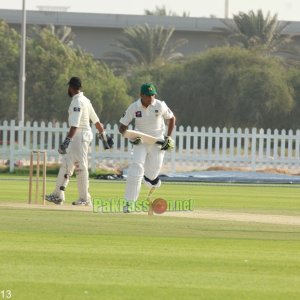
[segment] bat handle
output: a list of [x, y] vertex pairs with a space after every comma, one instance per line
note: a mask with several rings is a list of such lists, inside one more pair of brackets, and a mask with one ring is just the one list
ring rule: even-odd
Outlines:
[[163, 140], [159, 140], [155, 142], [155, 144], [162, 145], [166, 142]]

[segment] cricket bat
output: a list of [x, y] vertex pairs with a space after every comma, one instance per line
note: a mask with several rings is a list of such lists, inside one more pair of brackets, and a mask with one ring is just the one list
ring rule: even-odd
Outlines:
[[124, 137], [129, 139], [132, 140], [138, 137], [140, 137], [141, 138], [143, 143], [149, 144], [151, 145], [156, 144], [160, 144], [160, 145], [164, 143], [164, 141], [163, 139], [155, 138], [155, 137], [135, 130], [126, 130], [123, 135]]

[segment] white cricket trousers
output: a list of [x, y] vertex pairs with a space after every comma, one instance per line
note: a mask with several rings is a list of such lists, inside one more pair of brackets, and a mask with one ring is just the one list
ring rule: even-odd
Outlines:
[[159, 145], [154, 145], [140, 144], [133, 147], [133, 152], [132, 161], [129, 167], [127, 177], [125, 193], [125, 197], [126, 201], [136, 201], [139, 195], [141, 187], [141, 183], [144, 175], [151, 180], [157, 178], [161, 169], [164, 157], [165, 151], [162, 151]]
[[88, 161], [88, 154], [89, 146], [93, 138], [92, 130], [82, 130], [78, 128], [75, 135], [69, 145], [67, 150], [67, 154], [62, 155], [62, 162], [57, 179], [56, 186], [56, 193], [61, 196], [64, 201], [64, 190], [67, 186], [70, 178], [75, 170], [79, 198], [86, 201], [90, 201], [89, 186]]

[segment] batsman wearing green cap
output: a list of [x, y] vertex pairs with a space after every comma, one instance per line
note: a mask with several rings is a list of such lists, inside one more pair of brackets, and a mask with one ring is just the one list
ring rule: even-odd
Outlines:
[[130, 105], [120, 120], [119, 133], [124, 134], [130, 124], [134, 119], [135, 123], [135, 130], [155, 137], [164, 140], [164, 145], [159, 145], [155, 144], [151, 145], [143, 143], [140, 137], [130, 141], [133, 145], [133, 155], [131, 164], [129, 166], [126, 183], [125, 196], [126, 204], [124, 207], [124, 212], [130, 212], [131, 203], [136, 201], [139, 195], [142, 181], [152, 190], [161, 186], [161, 182], [158, 176], [162, 167], [165, 151], [171, 149], [174, 145], [171, 135], [175, 125], [175, 116], [164, 101], [156, 99], [157, 91], [153, 83], [145, 83], [141, 86], [140, 93], [140, 98]]

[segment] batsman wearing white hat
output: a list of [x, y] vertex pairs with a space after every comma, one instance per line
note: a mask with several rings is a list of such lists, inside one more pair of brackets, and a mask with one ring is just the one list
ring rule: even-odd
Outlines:
[[75, 169], [79, 198], [71, 204], [75, 205], [91, 205], [91, 197], [89, 193], [88, 153], [89, 146], [93, 138], [92, 131], [90, 125], [90, 119], [98, 131], [98, 136], [102, 141], [104, 149], [110, 149], [113, 145], [112, 137], [106, 136], [103, 125], [99, 120], [89, 99], [84, 96], [81, 90], [82, 85], [79, 77], [72, 77], [68, 83], [68, 94], [72, 99], [68, 112], [69, 114], [68, 122], [70, 127], [68, 134], [63, 143], [59, 147], [58, 152], [63, 155], [62, 162], [58, 175], [54, 192], [46, 196], [47, 201], [57, 204], [62, 204], [65, 200], [65, 190], [74, 171]]
[[[130, 105], [121, 119], [119, 129], [120, 133], [124, 135], [130, 123], [135, 120], [135, 130], [153, 136], [158, 139], [163, 140], [163, 145], [143, 143], [141, 138], [138, 137], [130, 142], [133, 144], [133, 158], [128, 170], [126, 185], [125, 196], [126, 204], [124, 208], [124, 212], [130, 212], [130, 202], [137, 201], [140, 191], [142, 179], [144, 183], [151, 188], [160, 188], [161, 182], [158, 176], [162, 166], [165, 152], [167, 149], [174, 147], [171, 137], [172, 132], [175, 125], [175, 116], [164, 101], [156, 99], [156, 87], [151, 83], [144, 83], [141, 87], [139, 99]], [[166, 121], [168, 125], [166, 130]]]

